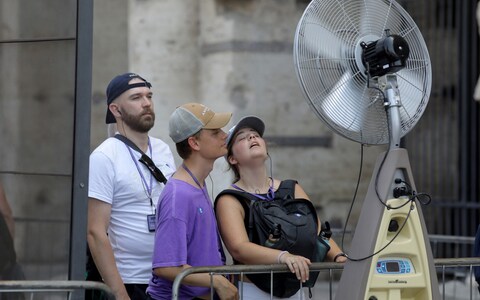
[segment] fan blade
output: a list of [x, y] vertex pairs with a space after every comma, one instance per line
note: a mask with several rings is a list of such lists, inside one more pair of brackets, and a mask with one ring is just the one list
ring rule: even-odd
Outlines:
[[[320, 107], [319, 116], [328, 116], [328, 119], [324, 120], [327, 124], [346, 138], [366, 144], [383, 144], [388, 143], [388, 127], [386, 117], [386, 113], [383, 104], [383, 95], [377, 90], [367, 88], [366, 83], [360, 75], [354, 76], [348, 71], [346, 71], [323, 99], [318, 101], [312, 105], [315, 107]], [[345, 109], [338, 109], [340, 107]]]
[[386, 35], [385, 31], [388, 30], [392, 34], [396, 34], [403, 35], [402, 32], [405, 28], [405, 24], [410, 23], [402, 13], [403, 9], [394, 0], [370, 0], [356, 1], [354, 0], [350, 2], [348, 15], [351, 15], [350, 19], [356, 24], [356, 29], [360, 38], [367, 36], [370, 38], [365, 42], [369, 42], [380, 39]]
[[304, 28], [302, 35], [302, 40], [301, 42], [304, 46], [304, 53], [306, 57], [314, 58], [327, 59], [331, 59], [333, 60], [342, 58], [342, 49], [346, 47], [345, 43], [342, 40], [339, 36], [335, 34], [319, 23], [309, 22]]
[[369, 1], [360, 1], [356, 2], [360, 6], [359, 8], [359, 13], [357, 14], [353, 14], [357, 19], [358, 17], [358, 27], [359, 35], [362, 36], [374, 34], [371, 23], [372, 23], [372, 17], [370, 14], [370, 10], [371, 2]]
[[[360, 132], [363, 124], [364, 117], [362, 114], [362, 108], [359, 99], [354, 96], [357, 95], [363, 95], [365, 88], [357, 84], [353, 79], [350, 71], [346, 71], [337, 82], [330, 90], [320, 104], [322, 115], [326, 115], [338, 126], [352, 132]], [[338, 107], [346, 107], [350, 109], [339, 110]]]

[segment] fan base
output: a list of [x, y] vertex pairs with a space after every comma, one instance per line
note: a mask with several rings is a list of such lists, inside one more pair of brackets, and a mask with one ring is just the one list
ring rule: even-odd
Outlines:
[[416, 202], [411, 202], [398, 209], [387, 209], [378, 198], [377, 193], [383, 202], [392, 207], [399, 207], [409, 201], [407, 197], [393, 198], [393, 190], [400, 185], [395, 183], [395, 179], [401, 178], [415, 191], [414, 184], [406, 149], [394, 149], [387, 152], [387, 156], [381, 168], [383, 155], [379, 157], [360, 216], [353, 239], [349, 256], [354, 259], [367, 257], [373, 253], [380, 252], [370, 258], [360, 261], [348, 261], [342, 274], [336, 296], [337, 300], [353, 299], [382, 300], [417, 300], [440, 299], [437, 279], [430, 246], [421, 208]]

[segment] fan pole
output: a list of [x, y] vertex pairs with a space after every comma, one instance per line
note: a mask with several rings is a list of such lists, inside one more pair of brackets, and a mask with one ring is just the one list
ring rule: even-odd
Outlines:
[[395, 75], [386, 75], [378, 78], [378, 86], [386, 95], [385, 105], [389, 121], [390, 149], [378, 158], [355, 231], [349, 254], [350, 259], [346, 264], [340, 280], [336, 295], [336, 300], [401, 300], [432, 300], [441, 299], [438, 286], [438, 282], [427, 232], [420, 205], [414, 201], [409, 201], [409, 197], [403, 195], [394, 197], [394, 189], [408, 186], [411, 190], [416, 191], [407, 151], [399, 147], [400, 139], [400, 120], [399, 113], [400, 99]]
[[376, 84], [381, 91], [386, 95], [386, 101], [383, 103], [387, 111], [390, 139], [389, 149], [396, 149], [400, 147], [401, 131], [401, 127], [400, 114], [399, 110], [401, 106], [401, 102], [398, 87], [397, 79], [396, 75], [392, 74], [388, 74], [378, 78], [378, 82]]

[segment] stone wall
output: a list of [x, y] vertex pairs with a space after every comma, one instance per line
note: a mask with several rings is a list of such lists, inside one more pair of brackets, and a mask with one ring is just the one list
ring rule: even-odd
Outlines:
[[[37, 279], [60, 275], [65, 277], [69, 258], [70, 226], [70, 212], [72, 192], [73, 140], [75, 75], [76, 1], [50, 1], [51, 6], [46, 9], [44, 2], [4, 1], [0, 3], [0, 74], [0, 134], [2, 138], [0, 150], [0, 182], [4, 188], [16, 221], [15, 244], [18, 256], [23, 266], [28, 279]], [[50, 269], [59, 266], [60, 271], [48, 274], [39, 265], [48, 262]]]
[[[259, 115], [266, 123], [266, 137], [271, 143], [270, 154], [272, 158], [273, 176], [280, 178], [295, 178], [300, 182], [319, 209], [321, 218], [335, 221], [338, 227], [342, 226], [355, 188], [360, 162], [360, 145], [335, 134], [322, 123], [311, 110], [304, 98], [294, 70], [292, 49], [296, 25], [306, 7], [304, 1], [273, 1], [193, 0], [135, 1], [121, 2], [112, 13], [107, 13], [113, 1], [95, 1], [94, 80], [94, 99], [92, 115], [92, 149], [102, 141], [105, 135], [104, 113], [106, 109], [104, 91], [106, 84], [115, 74], [129, 70], [143, 74], [153, 85], [157, 122], [151, 133], [168, 142], [175, 149], [168, 135], [168, 117], [175, 107], [187, 102], [202, 102], [217, 111], [231, 111], [235, 114], [227, 129], [243, 116], [252, 114]], [[225, 162], [219, 158], [212, 174], [211, 192], [213, 196], [230, 183]], [[370, 174], [375, 158], [381, 147], [370, 147], [365, 150], [363, 175], [357, 204], [363, 200], [362, 196], [370, 180]], [[110, 52], [106, 42], [114, 44], [119, 49]], [[101, 63], [104, 59], [108, 59], [109, 65]]]

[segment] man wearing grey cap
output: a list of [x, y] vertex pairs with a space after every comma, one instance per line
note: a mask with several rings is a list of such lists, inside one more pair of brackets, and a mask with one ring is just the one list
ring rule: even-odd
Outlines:
[[[219, 266], [225, 264], [225, 259], [218, 231], [212, 204], [205, 182], [206, 178], [213, 168], [213, 164], [217, 158], [222, 157], [227, 153], [226, 142], [227, 135], [221, 128], [227, 125], [231, 117], [231, 113], [215, 113], [210, 108], [198, 103], [189, 103], [179, 107], [172, 113], [169, 123], [169, 135], [176, 144], [177, 151], [183, 162], [181, 166], [168, 182], [158, 202], [154, 250], [152, 267], [153, 273], [147, 292], [152, 299], [172, 299], [172, 283], [177, 275], [186, 268], [201, 266]], [[194, 274], [186, 277], [179, 290], [179, 299], [194, 299], [198, 298], [209, 299], [211, 279], [209, 274]], [[238, 299], [237, 289], [228, 279], [220, 275], [213, 275], [213, 287], [219, 299]]]
[[171, 176], [175, 170], [173, 155], [167, 144], [159, 139], [147, 135], [154, 124], [155, 118], [152, 97], [151, 84], [136, 73], [125, 73], [112, 79], [107, 88], [107, 103], [106, 124], [116, 123], [118, 132], [115, 137], [110, 137], [94, 150], [90, 157], [88, 219], [87, 238], [90, 250], [103, 280], [113, 291], [117, 299], [147, 299], [146, 288], [151, 275], [151, 261], [154, 239], [156, 204], [167, 178]]

